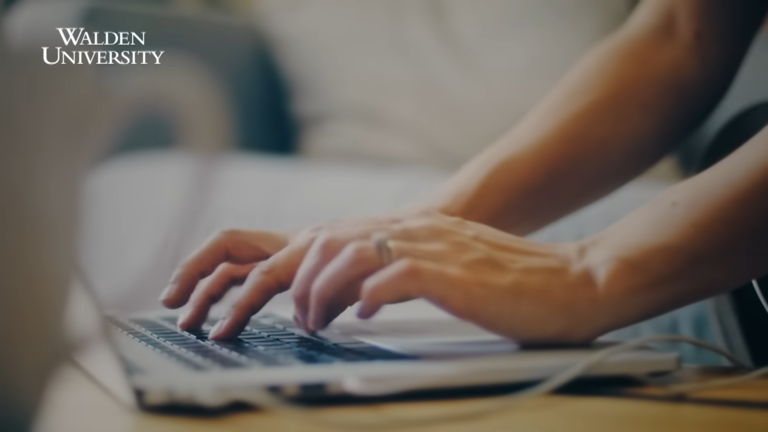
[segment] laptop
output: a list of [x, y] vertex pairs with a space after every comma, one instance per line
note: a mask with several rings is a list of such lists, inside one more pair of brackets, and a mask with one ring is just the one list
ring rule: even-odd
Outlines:
[[[372, 321], [343, 320], [316, 334], [307, 334], [295, 326], [288, 310], [261, 313], [254, 316], [245, 330], [236, 340], [212, 341], [206, 336], [217, 318], [211, 317], [199, 332], [185, 332], [176, 327], [176, 315], [162, 310], [128, 316], [103, 315], [93, 297], [81, 284], [75, 284], [68, 306], [67, 329], [76, 336], [73, 358], [87, 372], [125, 403], [149, 409], [180, 407], [220, 408], [233, 404], [258, 404], [265, 390], [284, 398], [302, 400], [320, 400], [329, 398], [387, 396], [423, 391], [451, 390], [532, 382], [549, 377], [588, 357], [606, 344], [576, 348], [525, 349], [510, 341], [487, 332], [469, 323], [430, 311], [427, 304], [414, 303], [398, 316]], [[679, 355], [648, 349], [641, 349], [619, 355], [589, 371], [588, 376], [633, 376], [673, 371], [679, 366]]]

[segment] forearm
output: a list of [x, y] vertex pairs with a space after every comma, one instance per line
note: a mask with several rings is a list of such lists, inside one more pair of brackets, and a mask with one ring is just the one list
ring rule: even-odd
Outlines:
[[595, 237], [586, 241], [586, 261], [592, 270], [600, 292], [596, 306], [600, 309], [597, 333], [629, 324], [726, 291], [768, 273], [768, 128], [734, 154], [709, 170], [670, 189], [659, 198]]
[[[738, 17], [723, 16], [723, 2], [717, 7], [702, 7], [696, 2], [670, 2], [662, 0], [645, 2], [624, 27], [585, 57], [538, 107], [504, 137], [458, 172], [432, 206], [446, 213], [487, 224], [518, 234], [527, 234], [602, 196], [639, 174], [660, 158], [709, 111], [723, 93], [736, 70], [759, 20], [752, 24], [739, 21], [739, 29], [733, 29]], [[686, 3], [694, 16], [686, 21], [673, 9]]]

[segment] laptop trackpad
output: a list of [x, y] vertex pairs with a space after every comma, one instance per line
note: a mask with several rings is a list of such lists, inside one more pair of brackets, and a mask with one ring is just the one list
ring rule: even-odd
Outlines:
[[333, 325], [333, 330], [348, 336], [394, 351], [422, 357], [449, 357], [506, 353], [519, 350], [519, 346], [512, 341], [493, 334], [469, 323], [454, 319], [438, 319], [434, 320], [392, 320], [341, 322]]

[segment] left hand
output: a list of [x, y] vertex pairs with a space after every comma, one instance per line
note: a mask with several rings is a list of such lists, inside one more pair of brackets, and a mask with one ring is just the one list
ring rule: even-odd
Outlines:
[[321, 330], [348, 307], [360, 301], [359, 318], [370, 318], [385, 304], [424, 298], [453, 315], [520, 342], [541, 343], [586, 342], [599, 335], [600, 325], [594, 320], [600, 314], [595, 311], [598, 290], [590, 268], [582, 263], [584, 245], [575, 243], [563, 244], [540, 244], [479, 224], [430, 211], [399, 220], [381, 229], [379, 235], [385, 235], [392, 260], [387, 266], [373, 240], [353, 240], [327, 232], [316, 240], [305, 256], [293, 282], [297, 319], [309, 331]]

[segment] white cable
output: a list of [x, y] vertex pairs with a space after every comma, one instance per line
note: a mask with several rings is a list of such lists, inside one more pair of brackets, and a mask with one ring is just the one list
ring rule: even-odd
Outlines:
[[[307, 421], [332, 427], [358, 430], [362, 428], [373, 429], [386, 429], [399, 427], [441, 423], [465, 420], [495, 413], [523, 400], [550, 393], [584, 375], [594, 368], [617, 354], [662, 343], [687, 343], [714, 352], [728, 359], [737, 366], [745, 367], [744, 363], [720, 347], [697, 339], [676, 335], [662, 335], [647, 337], [623, 343], [601, 350], [581, 361], [534, 386], [520, 391], [497, 397], [490, 401], [482, 401], [479, 406], [459, 409], [453, 406], [450, 412], [444, 412], [434, 415], [403, 417], [364, 414], [364, 417], [356, 420], [332, 418], [324, 412], [311, 411], [307, 408], [293, 403], [265, 391], [253, 398], [252, 402], [256, 405], [295, 416]], [[679, 395], [694, 391], [728, 386], [759, 378], [768, 373], [768, 367], [739, 376], [701, 383], [679, 385], [666, 387], [669, 395]], [[403, 387], [398, 393], [409, 389]]]
[[752, 380], [761, 378], [763, 376], [768, 374], [768, 367], [764, 367], [748, 373], [734, 377], [708, 381], [700, 383], [694, 383], [668, 386], [666, 389], [668, 394], [673, 395], [678, 395], [685, 394], [690, 392], [704, 390], [724, 387], [738, 384]]
[[[688, 343], [716, 353], [726, 358], [736, 365], [743, 367], [748, 367], [743, 362], [720, 347], [696, 339], [675, 335], [661, 335], [648, 337], [615, 345], [597, 352], [571, 367], [536, 386], [526, 390], [524, 392], [534, 391], [538, 394], [548, 393], [587, 373], [593, 368], [613, 356], [624, 352], [650, 345], [655, 343], [668, 342]], [[394, 387], [387, 391], [375, 394], [385, 396], [391, 394], [433, 387], [442, 383], [442, 378], [438, 376], [424, 379], [413, 378], [408, 380], [409, 383]], [[479, 372], [475, 368], [472, 372]]]
[[759, 299], [767, 313], [768, 313], [768, 303], [763, 295], [759, 285], [756, 279], [753, 279], [752, 282], [753, 287]]

